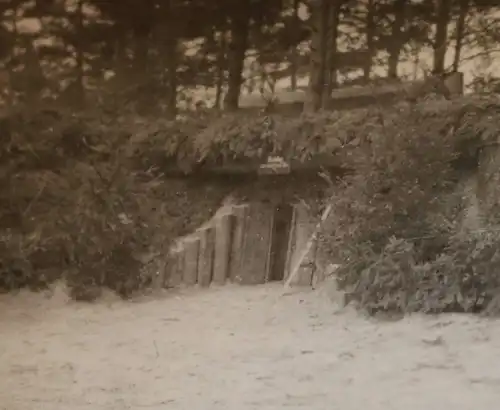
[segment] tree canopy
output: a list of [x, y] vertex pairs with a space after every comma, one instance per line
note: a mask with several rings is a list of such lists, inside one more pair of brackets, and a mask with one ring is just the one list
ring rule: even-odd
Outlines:
[[469, 61], [478, 61], [472, 86], [496, 88], [497, 79], [488, 67], [494, 64], [499, 48], [500, 31], [498, 2], [481, 0], [398, 1], [324, 0], [211, 0], [3, 0], [0, 6], [0, 59], [4, 67], [1, 74], [3, 104], [54, 102], [79, 108], [100, 103], [135, 109], [142, 113], [175, 115], [178, 111], [206, 104], [222, 109], [236, 110], [242, 92], [274, 92], [281, 87], [297, 88], [310, 75], [308, 106], [314, 110], [323, 106], [323, 94], [343, 84], [366, 82], [375, 77], [402, 78], [462, 69]]

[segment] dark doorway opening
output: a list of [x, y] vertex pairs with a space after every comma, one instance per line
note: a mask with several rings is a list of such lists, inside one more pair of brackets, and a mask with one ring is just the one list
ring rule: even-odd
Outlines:
[[282, 281], [284, 278], [288, 251], [289, 237], [291, 229], [294, 207], [288, 204], [281, 204], [276, 207], [274, 214], [271, 238], [270, 259], [268, 281]]

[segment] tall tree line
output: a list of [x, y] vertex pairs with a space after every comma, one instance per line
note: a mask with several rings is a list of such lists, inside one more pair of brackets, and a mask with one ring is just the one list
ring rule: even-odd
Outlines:
[[4, 104], [38, 104], [49, 99], [82, 108], [98, 100], [115, 101], [120, 106], [132, 103], [139, 112], [162, 113], [174, 117], [179, 109], [191, 104], [192, 90], [210, 90], [215, 109], [237, 110], [241, 91], [273, 90], [278, 82], [287, 79], [292, 89], [296, 89], [301, 77], [309, 77], [308, 97], [304, 108], [313, 111], [323, 107], [333, 89], [339, 85], [339, 76], [367, 82], [382, 69], [388, 78], [399, 79], [402, 63], [417, 60], [421, 50], [428, 49], [432, 54], [432, 72], [438, 75], [450, 70], [459, 70], [464, 59], [464, 50], [474, 47], [486, 55], [500, 46], [499, 2], [488, 0], [0, 0], [0, 50], [2, 97]]

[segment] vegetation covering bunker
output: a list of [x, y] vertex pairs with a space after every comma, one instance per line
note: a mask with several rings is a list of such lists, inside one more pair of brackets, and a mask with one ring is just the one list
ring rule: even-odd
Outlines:
[[[405, 103], [382, 110], [374, 107], [343, 113], [325, 112], [313, 115], [315, 125], [308, 126], [308, 115], [303, 115], [294, 125], [292, 120], [276, 116], [255, 119], [249, 116], [250, 121], [236, 130], [228, 126], [234, 118], [224, 122], [226, 133], [218, 132], [220, 125], [216, 123], [205, 130], [203, 140], [205, 153], [197, 164], [201, 168], [219, 175], [244, 175], [245, 182], [232, 192], [239, 200], [237, 217], [244, 239], [238, 238], [236, 246], [244, 259], [243, 268], [223, 276], [244, 283], [262, 283], [268, 280], [281, 280], [287, 277], [305, 243], [310, 237], [318, 217], [318, 211], [328, 200], [332, 185], [327, 184], [318, 174], [327, 175], [330, 180], [337, 181], [347, 174], [355, 174], [363, 169], [360, 163], [374, 149], [374, 138], [379, 138], [371, 127], [375, 127], [379, 132], [383, 131], [384, 122], [404, 122], [408, 115], [418, 123], [442, 117], [440, 124], [441, 129], [434, 129], [435, 135], [427, 135], [422, 142], [438, 138], [444, 133], [448, 135], [440, 144], [453, 144], [448, 158], [456, 169], [458, 178], [463, 181], [468, 178], [471, 163], [477, 162], [478, 150], [470, 149], [470, 145], [479, 146], [484, 135], [467, 134], [467, 124], [461, 122], [464, 112], [470, 114], [486, 104], [487, 99], [467, 97], [447, 101], [433, 100], [417, 105]], [[291, 174], [276, 176], [258, 176], [258, 168], [269, 154], [290, 160]], [[313, 245], [310, 255], [304, 259], [304, 266], [297, 278], [298, 283], [310, 285], [312, 274], [318, 267], [315, 253], [319, 250]], [[242, 134], [252, 136], [268, 150], [256, 149], [257, 143], [251, 144], [249, 137], [244, 144], [238, 140]], [[226, 147], [227, 151], [217, 151], [218, 164], [213, 160], [212, 147]], [[386, 125], [387, 132], [402, 131]], [[382, 158], [392, 153], [377, 152]], [[251, 203], [250, 207], [242, 206], [240, 202]], [[284, 237], [278, 240], [280, 228]], [[249, 154], [241, 154], [247, 148]], [[317, 205], [311, 208], [311, 200]], [[492, 105], [486, 110], [494, 110]], [[217, 135], [213, 140], [209, 135]], [[213, 229], [217, 231], [215, 220]], [[225, 243], [235, 243], [229, 239]], [[232, 255], [227, 250], [224, 255]], [[449, 194], [442, 192], [443, 197]]]
[[[21, 114], [4, 119], [2, 136], [11, 140], [2, 152], [4, 175], [18, 175], [5, 179], [3, 186], [10, 187], [3, 195], [2, 219], [12, 224], [4, 228], [3, 254], [4, 278], [22, 285], [34, 279], [42, 283], [64, 275], [77, 289], [98, 286], [117, 288], [125, 294], [149, 283], [149, 279], [164, 268], [173, 241], [197, 229], [214, 214], [228, 196], [232, 196], [240, 212], [246, 212], [246, 243], [255, 243], [241, 254], [243, 282], [254, 283], [286, 277], [294, 258], [293, 250], [301, 247], [311, 228], [310, 216], [316, 217], [333, 191], [327, 179], [349, 181], [356, 175], [367, 175], [377, 161], [377, 170], [391, 170], [397, 149], [404, 149], [405, 136], [429, 145], [428, 153], [439, 154], [441, 148], [453, 144], [450, 161], [459, 165], [461, 178], [466, 178], [463, 168], [465, 154], [477, 154], [485, 143], [499, 137], [493, 125], [499, 104], [495, 97], [470, 96], [448, 100], [430, 100], [415, 104], [404, 102], [388, 108], [370, 107], [344, 112], [322, 112], [292, 117], [278, 115], [216, 114], [204, 113], [182, 121], [153, 121], [136, 117], [107, 122], [101, 117], [67, 115], [62, 112], [41, 111], [35, 117]], [[190, 283], [236, 279], [235, 261], [224, 251], [226, 262], [220, 260], [211, 248], [236, 241], [224, 236], [198, 232], [197, 246], [203, 250], [204, 262], [200, 264], [200, 252], [192, 261]], [[270, 156], [282, 157], [290, 166], [290, 175], [259, 176], [259, 168]], [[322, 242], [336, 243], [335, 237], [342, 238], [341, 231], [329, 227]], [[288, 238], [273, 242], [270, 232], [292, 231]], [[298, 282], [309, 283], [314, 266], [308, 265]], [[237, 232], [227, 221], [215, 231]], [[304, 202], [312, 211], [302, 216]], [[216, 273], [213, 267], [225, 265], [221, 273]], [[335, 207], [334, 215], [339, 215], [341, 200]], [[378, 183], [369, 189], [387, 189]], [[12, 225], [16, 214], [21, 224]], [[200, 280], [199, 266], [204, 272]]]

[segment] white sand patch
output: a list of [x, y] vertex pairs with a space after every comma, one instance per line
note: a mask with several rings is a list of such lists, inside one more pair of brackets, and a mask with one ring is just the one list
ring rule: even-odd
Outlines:
[[282, 286], [226, 287], [204, 291], [194, 290], [143, 299], [135, 303], [118, 301], [112, 298], [95, 305], [76, 304], [67, 301], [61, 292], [50, 300], [40, 295], [25, 294], [0, 298], [0, 409], [17, 410], [127, 409], [240, 410], [308, 409], [312, 410], [407, 409], [494, 409], [500, 401], [500, 322], [467, 316], [446, 315], [436, 318], [416, 316], [397, 322], [382, 323], [361, 318], [351, 311], [340, 311], [320, 292], [297, 293], [282, 297]]

